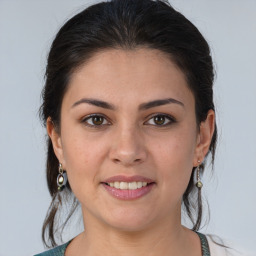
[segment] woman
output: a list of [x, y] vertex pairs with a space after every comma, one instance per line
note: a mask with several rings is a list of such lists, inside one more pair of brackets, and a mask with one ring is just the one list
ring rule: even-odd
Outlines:
[[[206, 235], [196, 232], [200, 229], [202, 214], [201, 191], [203, 185], [200, 179], [209, 156], [214, 162], [214, 157], [217, 135], [212, 87], [214, 78], [212, 61], [208, 44], [195, 26], [166, 2], [146, 0], [114, 0], [109, 2], [93, 5], [70, 19], [59, 31], [49, 53], [41, 116], [47, 128], [48, 136], [47, 181], [52, 200], [43, 228], [43, 239], [49, 238], [50, 247], [56, 246], [55, 239], [60, 208], [70, 195], [74, 195], [73, 207], [67, 219], [69, 219], [77, 206], [81, 205], [85, 230], [67, 243], [40, 255], [64, 255], [68, 256], [93, 255], [216, 255], [225, 251], [224, 246], [217, 248]], [[181, 209], [182, 203], [193, 224], [192, 230], [181, 225]]]

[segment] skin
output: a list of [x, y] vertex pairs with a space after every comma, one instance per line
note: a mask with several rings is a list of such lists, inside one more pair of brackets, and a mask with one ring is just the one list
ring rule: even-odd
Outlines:
[[[99, 255], [149, 255], [153, 256], [164, 255], [201, 255], [200, 241], [196, 234], [181, 225], [181, 208], [182, 196], [188, 184], [193, 167], [198, 165], [198, 159], [202, 162], [208, 150], [214, 130], [214, 112], [210, 109], [206, 120], [202, 122], [199, 130], [196, 124], [195, 107], [195, 98], [189, 89], [184, 75], [166, 55], [157, 50], [140, 48], [130, 51], [112, 49], [96, 53], [93, 58], [73, 74], [67, 91], [63, 99], [61, 111], [61, 131], [57, 133], [49, 117], [47, 124], [47, 131], [52, 140], [55, 153], [59, 161], [67, 172], [70, 185], [75, 195], [81, 203], [84, 221], [85, 231], [79, 235], [71, 242], [66, 251], [66, 256]], [[143, 197], [133, 200], [124, 201], [113, 197], [106, 191], [101, 182], [110, 177], [120, 174], [126, 176], [140, 175], [152, 179], [155, 183], [151, 191]], [[168, 98], [173, 98], [183, 104], [171, 103], [143, 110], [139, 110], [139, 105], [146, 102]], [[77, 103], [84, 98], [91, 98], [104, 101], [114, 106], [116, 110], [111, 110], [85, 103]], [[92, 114], [99, 114], [105, 118], [96, 121], [91, 118], [86, 121], [95, 127], [86, 126], [85, 118]], [[160, 114], [171, 116], [173, 120], [163, 117], [164, 124], [159, 123], [153, 117]]]

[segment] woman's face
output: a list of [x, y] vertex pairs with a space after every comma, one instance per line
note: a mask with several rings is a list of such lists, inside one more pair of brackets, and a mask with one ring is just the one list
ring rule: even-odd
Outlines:
[[197, 160], [202, 160], [208, 149], [205, 141], [208, 137], [198, 133], [195, 112], [195, 101], [192, 93], [189, 89], [183, 73], [159, 50], [141, 49], [129, 51], [119, 50], [108, 50], [96, 54], [92, 59], [73, 74], [67, 91], [64, 96], [61, 111], [61, 131], [59, 136], [48, 121], [48, 132], [52, 139], [56, 155], [67, 172], [70, 185], [75, 195], [81, 203], [85, 222], [95, 223], [124, 230], [137, 230], [159, 224], [170, 219], [179, 219], [182, 196], [187, 187], [193, 166], [198, 166]]

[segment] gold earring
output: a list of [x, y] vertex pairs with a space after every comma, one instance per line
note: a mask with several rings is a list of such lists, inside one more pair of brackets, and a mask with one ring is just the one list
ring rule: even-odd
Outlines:
[[66, 171], [65, 173], [62, 167], [62, 165], [63, 164], [59, 163], [59, 173], [57, 177], [57, 181], [58, 189], [59, 191], [63, 189], [65, 186], [67, 182], [67, 178]]
[[196, 187], [199, 189], [201, 189], [203, 185], [203, 184], [200, 179], [200, 160], [198, 160], [199, 165], [197, 167], [197, 171], [196, 169], [197, 173], [197, 178]]

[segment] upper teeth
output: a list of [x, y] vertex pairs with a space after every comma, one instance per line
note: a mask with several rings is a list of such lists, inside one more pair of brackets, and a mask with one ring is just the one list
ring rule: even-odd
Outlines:
[[118, 189], [127, 189], [134, 190], [142, 187], [147, 186], [147, 182], [121, 182], [115, 181], [117, 182], [106, 183], [110, 186]]

